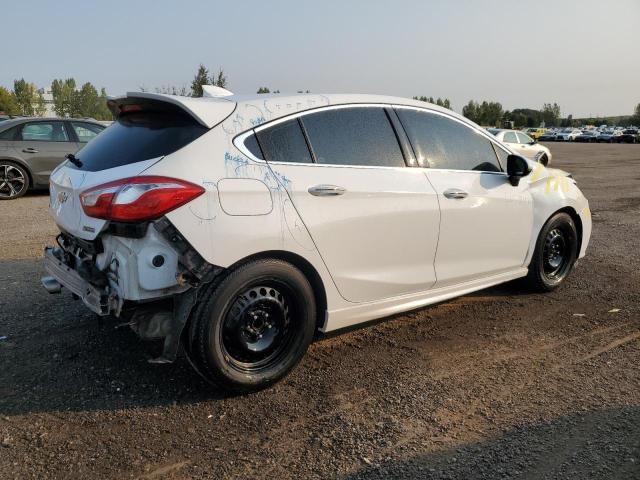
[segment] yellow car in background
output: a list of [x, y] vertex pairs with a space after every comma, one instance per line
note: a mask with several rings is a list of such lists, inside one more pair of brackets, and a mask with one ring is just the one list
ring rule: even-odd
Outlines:
[[536, 140], [538, 140], [540, 136], [544, 135], [546, 133], [546, 129], [544, 128], [527, 128], [524, 130], [524, 134], [525, 133]]

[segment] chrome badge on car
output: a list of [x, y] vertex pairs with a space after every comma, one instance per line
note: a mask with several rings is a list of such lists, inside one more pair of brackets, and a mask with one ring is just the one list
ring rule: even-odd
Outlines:
[[57, 196], [57, 200], [59, 205], [61, 205], [65, 203], [68, 200], [69, 196], [67, 192], [65, 191], [60, 191]]

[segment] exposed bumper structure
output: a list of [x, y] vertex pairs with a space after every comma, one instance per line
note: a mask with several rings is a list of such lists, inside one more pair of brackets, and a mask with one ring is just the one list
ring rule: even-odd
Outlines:
[[44, 269], [50, 276], [42, 277], [41, 281], [45, 289], [50, 293], [60, 293], [60, 287], [64, 287], [83, 300], [83, 301], [88, 308], [99, 315], [104, 316], [119, 308], [121, 303], [117, 296], [104, 289], [100, 289], [94, 286], [81, 277], [79, 273], [64, 263], [62, 259], [55, 255], [57, 252], [61, 256], [61, 250], [51, 247], [46, 247], [44, 254]]

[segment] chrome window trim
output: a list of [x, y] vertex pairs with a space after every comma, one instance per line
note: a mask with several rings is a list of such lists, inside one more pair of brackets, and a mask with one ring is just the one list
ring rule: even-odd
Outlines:
[[[321, 164], [310, 162], [270, 162], [256, 157], [245, 147], [244, 142], [248, 137], [273, 126], [317, 112], [357, 107], [368, 108], [374, 107], [381, 108], [401, 108], [427, 112], [442, 116], [459, 123], [477, 134], [481, 135], [509, 155], [513, 153], [509, 150], [490, 134], [479, 127], [475, 127], [462, 120], [442, 112], [425, 107], [398, 104], [376, 103], [348, 103], [344, 104], [324, 106], [310, 109], [284, 116], [257, 126], [237, 135], [232, 141], [233, 145], [244, 155], [253, 161], [262, 164], [296, 166], [306, 166], [338, 168], [379, 169], [392, 169], [403, 170], [407, 168], [420, 168], [427, 171], [431, 168], [418, 166], [412, 167], [372, 166]], [[450, 169], [431, 169], [446, 172], [460, 172], [481, 174], [486, 173], [508, 176], [507, 175], [496, 154], [496, 161], [503, 171], [497, 172]]]

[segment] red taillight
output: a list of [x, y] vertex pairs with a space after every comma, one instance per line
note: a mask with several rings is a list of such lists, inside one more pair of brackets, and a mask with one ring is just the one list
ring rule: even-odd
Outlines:
[[142, 176], [122, 179], [103, 184], [84, 191], [80, 195], [81, 204], [86, 216], [124, 222], [138, 222], [156, 219], [194, 199], [205, 192], [204, 188], [188, 182], [171, 178], [158, 176]]

